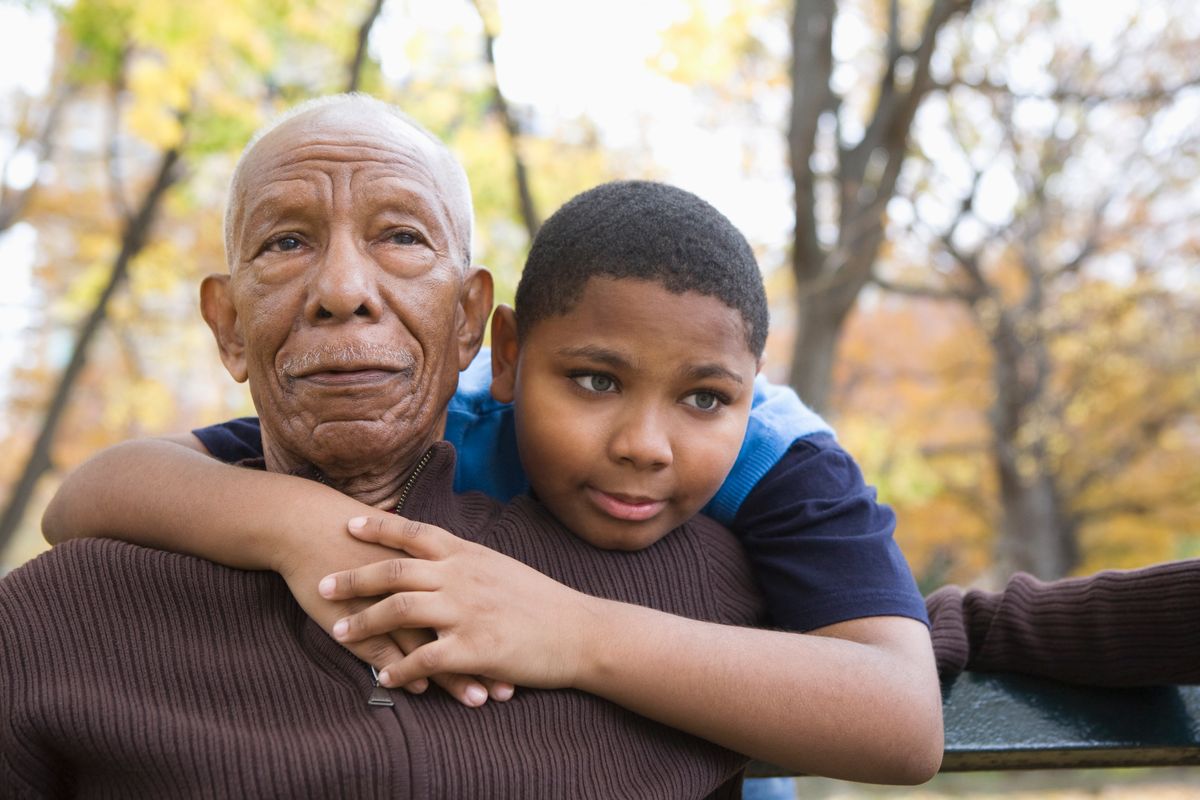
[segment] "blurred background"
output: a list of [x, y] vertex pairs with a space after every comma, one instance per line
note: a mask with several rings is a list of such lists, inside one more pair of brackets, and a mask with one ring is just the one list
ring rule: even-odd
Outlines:
[[767, 371], [825, 414], [900, 519], [898, 537], [924, 589], [949, 581], [987, 585], [1016, 568], [1050, 577], [1200, 554], [1200, 7], [1166, 0], [658, 0], [335, 0], [85, 0], [0, 2], [0, 572], [45, 549], [38, 527], [42, 509], [64, 474], [97, 449], [123, 439], [178, 431], [253, 412], [247, 392], [224, 373], [197, 307], [199, 279], [223, 268], [221, 221], [226, 183], [239, 150], [253, 130], [281, 108], [316, 95], [356, 88], [396, 103], [451, 144], [471, 176], [479, 224], [475, 257], [497, 275], [499, 300], [509, 302], [533, 230], [566, 198], [607, 178], [644, 177], [674, 182], [710, 200], [744, 230], [756, 249], [773, 304]]

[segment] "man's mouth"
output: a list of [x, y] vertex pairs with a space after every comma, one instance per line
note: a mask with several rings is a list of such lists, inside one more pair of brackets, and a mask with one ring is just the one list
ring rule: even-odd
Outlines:
[[371, 385], [386, 381], [407, 370], [398, 370], [368, 367], [359, 369], [345, 369], [321, 370], [295, 376], [315, 384], [325, 386], [338, 386]]
[[639, 522], [651, 519], [665, 508], [667, 501], [644, 496], [607, 492], [587, 486], [586, 491], [590, 499], [605, 513], [614, 518], [626, 521]]
[[281, 365], [282, 372], [291, 380], [300, 380], [320, 386], [336, 387], [369, 386], [386, 382], [398, 377], [411, 376], [413, 371], [413, 358], [401, 350], [357, 343], [352, 346], [330, 347], [319, 348], [289, 357]]

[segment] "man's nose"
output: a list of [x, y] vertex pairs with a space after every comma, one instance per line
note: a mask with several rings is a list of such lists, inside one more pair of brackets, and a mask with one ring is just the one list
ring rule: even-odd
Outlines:
[[616, 461], [628, 464], [638, 469], [660, 469], [670, 465], [674, 459], [668, 427], [660, 412], [639, 405], [621, 416], [610, 438], [610, 456]]
[[365, 250], [350, 235], [334, 235], [317, 267], [306, 309], [308, 320], [315, 323], [325, 320], [346, 321], [356, 316], [373, 321], [379, 318], [383, 305], [379, 293], [379, 267]]

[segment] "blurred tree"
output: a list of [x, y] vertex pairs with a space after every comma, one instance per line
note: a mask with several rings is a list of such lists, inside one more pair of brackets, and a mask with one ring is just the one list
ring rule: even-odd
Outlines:
[[892, 291], [961, 303], [987, 351], [973, 362], [987, 367], [987, 452], [994, 474], [995, 503], [986, 503], [977, 486], [975, 506], [994, 509], [996, 569], [1003, 574], [1019, 568], [1043, 577], [1058, 577], [1097, 562], [1084, 560], [1083, 536], [1095, 552], [1106, 548], [1098, 533], [1117, 516], [1144, 532], [1137, 546], [1151, 560], [1174, 557], [1171, 525], [1200, 511], [1200, 443], [1186, 433], [1200, 421], [1200, 288], [1188, 278], [1196, 246], [1190, 232], [1200, 211], [1190, 187], [1200, 163], [1200, 136], [1194, 126], [1179, 127], [1179, 113], [1196, 99], [1186, 90], [1200, 79], [1184, 71], [1197, 44], [1194, 33], [1169, 30], [1163, 19], [1132, 13], [1117, 38], [1103, 48], [1075, 37], [1053, 4], [1040, 3], [1017, 15], [1011, 7], [975, 15], [958, 41], [956, 82], [942, 108], [946, 125], [915, 138], [922, 151], [895, 216], [912, 219], [912, 237], [896, 236], [898, 249], [913, 248], [890, 259], [893, 276], [878, 281]]
[[[775, 321], [794, 325], [791, 381], [812, 406], [838, 410], [840, 434], [902, 516], [901, 538], [927, 576], [970, 580], [996, 551], [999, 572], [1021, 567], [1043, 575], [1187, 555], [1196, 507], [1196, 415], [1195, 250], [1195, 150], [1197, 17], [1188, 7], [1168, 2], [1105, 6], [1103, 14], [1071, 0], [1014, 2], [839, 0], [784, 3], [780, 0], [694, 1], [688, 15], [668, 31], [656, 65], [718, 110], [713, 123], [786, 128], [795, 201], [794, 243], [788, 255], [795, 301]], [[961, 311], [880, 296], [879, 287], [960, 302]], [[1120, 385], [1151, 391], [1150, 398], [1113, 390], [1119, 353], [1129, 353]], [[854, 336], [833, 372], [834, 356], [849, 321]], [[774, 116], [782, 87], [790, 92], [787, 115]], [[791, 17], [787, 42], [778, 32], [783, 17]], [[1108, 334], [1104, 350], [1082, 342]], [[1171, 320], [1171, 335], [1151, 320]]]

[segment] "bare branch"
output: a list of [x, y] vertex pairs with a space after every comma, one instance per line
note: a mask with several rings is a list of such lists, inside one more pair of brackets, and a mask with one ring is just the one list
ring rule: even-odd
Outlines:
[[1190, 404], [1181, 404], [1172, 406], [1149, 418], [1142, 420], [1138, 427], [1138, 435], [1126, 441], [1124, 445], [1103, 459], [1097, 459], [1091, 467], [1070, 483], [1069, 493], [1073, 496], [1079, 496], [1102, 480], [1108, 479], [1119, 473], [1146, 454], [1158, 448], [1158, 437], [1163, 429], [1187, 414], [1194, 413], [1194, 407]]
[[[44, 118], [37, 134], [31, 141], [18, 141], [12, 152], [19, 154], [28, 144], [40, 163], [50, 160], [54, 154], [55, 137], [68, 99], [73, 96], [78, 87], [70, 77], [70, 63], [65, 66], [61, 65], [55, 70], [63, 73], [63, 77], [55, 82], [53, 92]], [[0, 232], [5, 231], [20, 218], [33, 199], [39, 185], [37, 178], [27, 187], [10, 193], [7, 183], [10, 164], [6, 162], [0, 173]], [[77, 54], [66, 61], [73, 62]]]
[[905, 296], [943, 301], [952, 301], [970, 304], [974, 298], [966, 292], [958, 291], [942, 287], [895, 282], [881, 277], [877, 274], [873, 274], [871, 279], [873, 283], [886, 291]]
[[816, 182], [811, 162], [816, 146], [820, 118], [823, 114], [836, 110], [838, 100], [830, 88], [833, 63], [832, 50], [832, 35], [836, 5], [835, 0], [795, 3], [791, 31], [793, 44], [791, 69], [792, 97], [788, 132], [789, 154], [794, 186], [794, 213], [795, 247], [793, 253], [793, 270], [801, 284], [814, 280], [827, 268], [825, 255], [817, 234], [816, 211]]
[[541, 224], [541, 220], [535, 204], [529, 180], [527, 167], [521, 152], [520, 142], [522, 133], [518, 122], [511, 110], [498, 82], [494, 55], [495, 35], [490, 25], [488, 16], [481, 4], [481, 0], [471, 0], [480, 18], [484, 35], [484, 55], [492, 75], [493, 96], [492, 105], [495, 112], [500, 118], [508, 136], [514, 171], [514, 177], [520, 213], [530, 240], [534, 238]]
[[109, 192], [118, 217], [123, 220], [127, 220], [131, 217], [121, 174], [120, 129], [120, 106], [124, 88], [124, 76], [127, 50], [122, 52], [118, 69], [113, 81], [109, 88], [110, 93], [106, 129], [105, 161]]
[[1129, 104], [1134, 105], [1159, 103], [1173, 98], [1182, 91], [1200, 85], [1200, 75], [1194, 75], [1168, 86], [1117, 92], [1088, 89], [1084, 87], [1059, 85], [1049, 92], [1017, 92], [1007, 85], [988, 80], [974, 81], [957, 78], [951, 81], [938, 83], [937, 88], [947, 91], [957, 86], [965, 87], [990, 96], [1004, 96], [1017, 100], [1037, 100], [1058, 103], [1074, 103], [1086, 108], [1107, 104]]
[[347, 68], [347, 92], [353, 92], [358, 90], [360, 85], [362, 69], [366, 59], [370, 33], [381, 12], [385, 0], [374, 0], [371, 7], [358, 28], [355, 52]]

